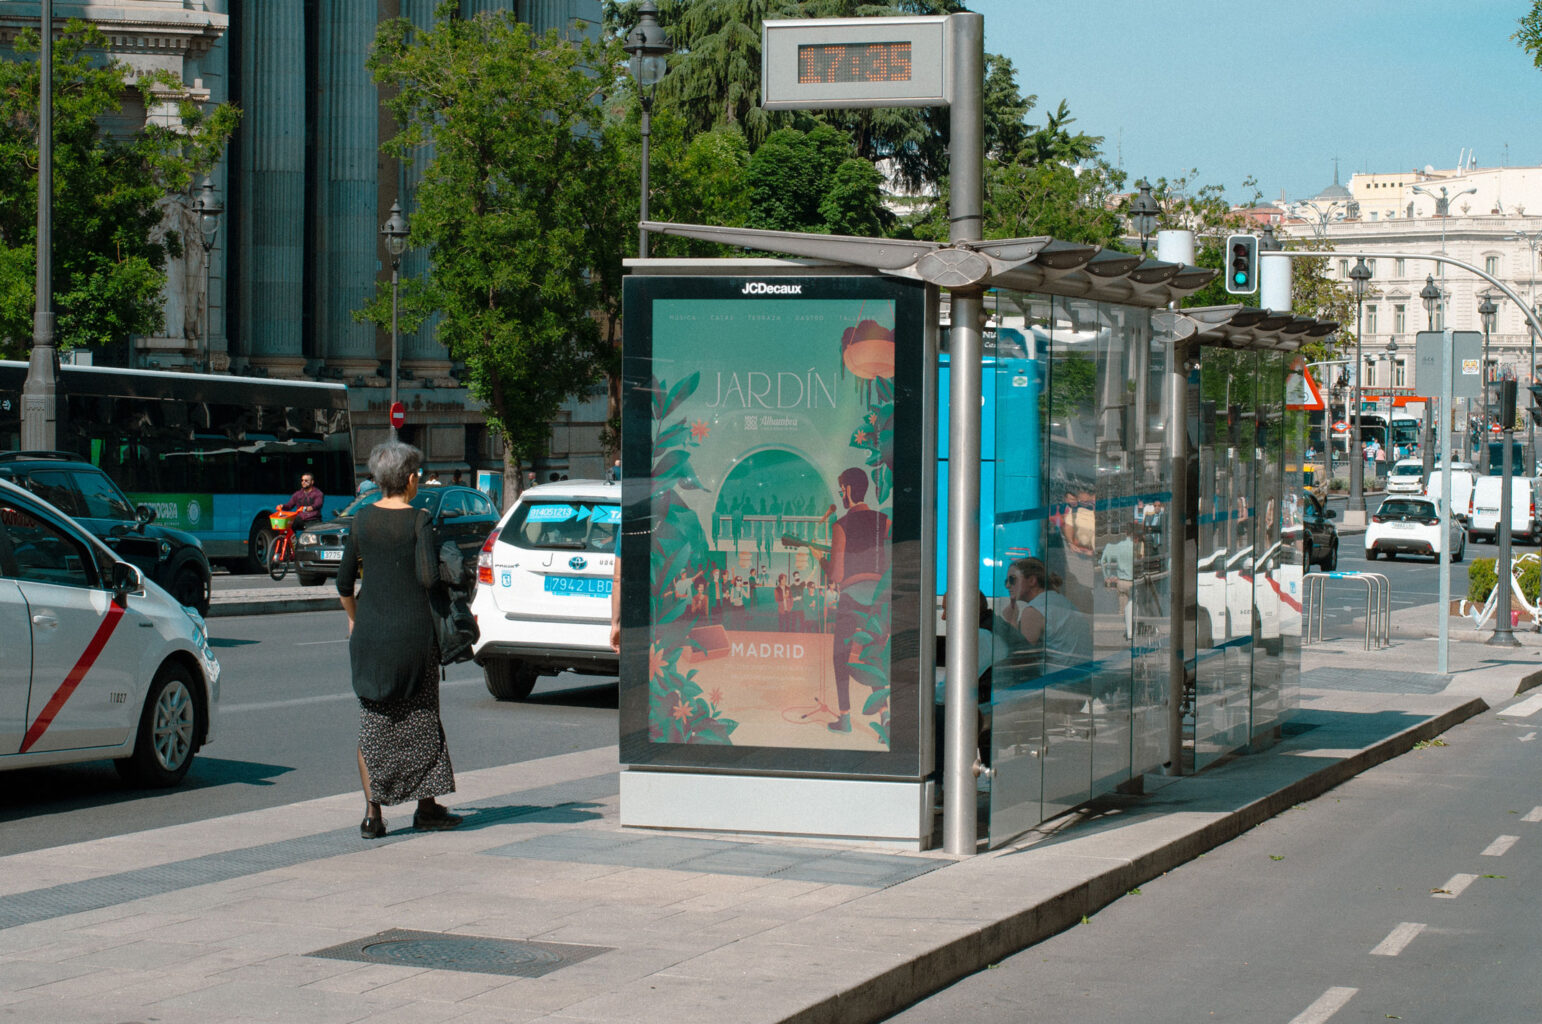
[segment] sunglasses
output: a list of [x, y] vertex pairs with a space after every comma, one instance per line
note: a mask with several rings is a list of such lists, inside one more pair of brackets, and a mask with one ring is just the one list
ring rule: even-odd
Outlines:
[[1009, 585], [1019, 581], [1021, 577], [1016, 574], [1009, 574], [1006, 578], [1006, 583]]

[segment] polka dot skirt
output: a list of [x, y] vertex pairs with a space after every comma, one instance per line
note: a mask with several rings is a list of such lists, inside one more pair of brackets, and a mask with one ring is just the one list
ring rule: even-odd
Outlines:
[[439, 715], [439, 666], [430, 664], [415, 694], [398, 700], [379, 702], [361, 698], [359, 745], [369, 777], [371, 793], [376, 803], [390, 805], [431, 798], [455, 791], [454, 776]]

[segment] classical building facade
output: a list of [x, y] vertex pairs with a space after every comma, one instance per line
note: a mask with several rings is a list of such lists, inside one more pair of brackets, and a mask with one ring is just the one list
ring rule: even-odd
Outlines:
[[[78, 17], [100, 26], [113, 42], [113, 56], [138, 68], [168, 68], [182, 75], [198, 101], [233, 102], [243, 110], [242, 124], [213, 180], [223, 211], [205, 282], [202, 254], [193, 245], [187, 265], [169, 268], [166, 328], [161, 336], [132, 339], [128, 359], [134, 366], [198, 369], [279, 377], [340, 380], [351, 385], [358, 459], [387, 433], [391, 335], [352, 318], [391, 274], [380, 230], [394, 201], [413, 215], [413, 172], [381, 154], [379, 143], [396, 129], [363, 62], [380, 21], [401, 16], [427, 27], [440, 0], [118, 0], [112, 3], [55, 1], [56, 24]], [[500, 468], [503, 451], [459, 381], [460, 370], [427, 327], [399, 339], [399, 396], [408, 408], [403, 437], [423, 448], [430, 468]], [[548, 457], [533, 467], [539, 475], [602, 476], [607, 462], [597, 440], [607, 408], [603, 395], [568, 404], [555, 427]], [[601, 15], [600, 0], [462, 0], [462, 15], [508, 10], [537, 29], [597, 34]], [[39, 18], [36, 0], [0, 0], [0, 45]], [[425, 272], [427, 253], [408, 251], [400, 267], [403, 279]], [[153, 112], [125, 111], [128, 122]], [[168, 209], [168, 219], [188, 215], [185, 209]]]
[[[1482, 331], [1478, 309], [1485, 291], [1493, 291], [1498, 310], [1490, 337], [1490, 368], [1495, 376], [1513, 375], [1524, 387], [1536, 376], [1534, 339], [1522, 311], [1478, 276], [1419, 257], [1445, 255], [1481, 269], [1510, 287], [1530, 306], [1538, 305], [1539, 250], [1542, 246], [1542, 167], [1469, 168], [1352, 175], [1347, 186], [1335, 183], [1316, 196], [1286, 204], [1290, 217], [1279, 230], [1284, 235], [1327, 238], [1338, 250], [1390, 254], [1366, 260], [1372, 271], [1362, 309], [1366, 386], [1413, 386], [1413, 335], [1432, 324], [1419, 295], [1431, 278], [1444, 295], [1433, 317], [1433, 327]], [[1354, 258], [1333, 257], [1329, 269], [1347, 283]]]

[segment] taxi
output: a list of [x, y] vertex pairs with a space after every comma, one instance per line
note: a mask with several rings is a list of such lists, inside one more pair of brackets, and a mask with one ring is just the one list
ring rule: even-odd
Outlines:
[[0, 479], [0, 653], [0, 770], [110, 759], [128, 782], [147, 787], [174, 786], [184, 778], [197, 751], [212, 739], [220, 686], [220, 666], [210, 646], [203, 620], [50, 503]]

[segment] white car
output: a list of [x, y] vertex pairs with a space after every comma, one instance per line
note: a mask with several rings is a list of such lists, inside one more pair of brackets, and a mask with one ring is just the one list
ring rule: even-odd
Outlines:
[[1450, 562], [1460, 562], [1465, 555], [1466, 532], [1459, 520], [1451, 516], [1449, 543], [1443, 543], [1440, 533], [1438, 506], [1434, 500], [1421, 497], [1388, 497], [1370, 518], [1364, 538], [1366, 558], [1372, 561], [1383, 554], [1390, 559], [1397, 554], [1414, 554], [1431, 556], [1438, 562], [1444, 552], [1450, 551]]
[[610, 598], [620, 524], [621, 484], [594, 480], [569, 480], [528, 488], [504, 515], [483, 546], [478, 559], [478, 581], [471, 607], [481, 634], [473, 656], [483, 669], [488, 693], [500, 700], [521, 700], [529, 695], [539, 675], [566, 671], [613, 676], [619, 669], [619, 656], [610, 646]]
[[1424, 491], [1423, 470], [1422, 459], [1404, 459], [1396, 462], [1388, 472], [1386, 483], [1386, 491], [1389, 495], [1396, 494], [1422, 495]]
[[220, 686], [220, 667], [209, 645], [203, 620], [195, 610], [185, 607], [54, 506], [11, 483], [0, 481], [0, 718], [0, 770], [110, 759], [127, 780], [145, 786], [175, 786], [186, 774], [197, 751], [211, 739]]

